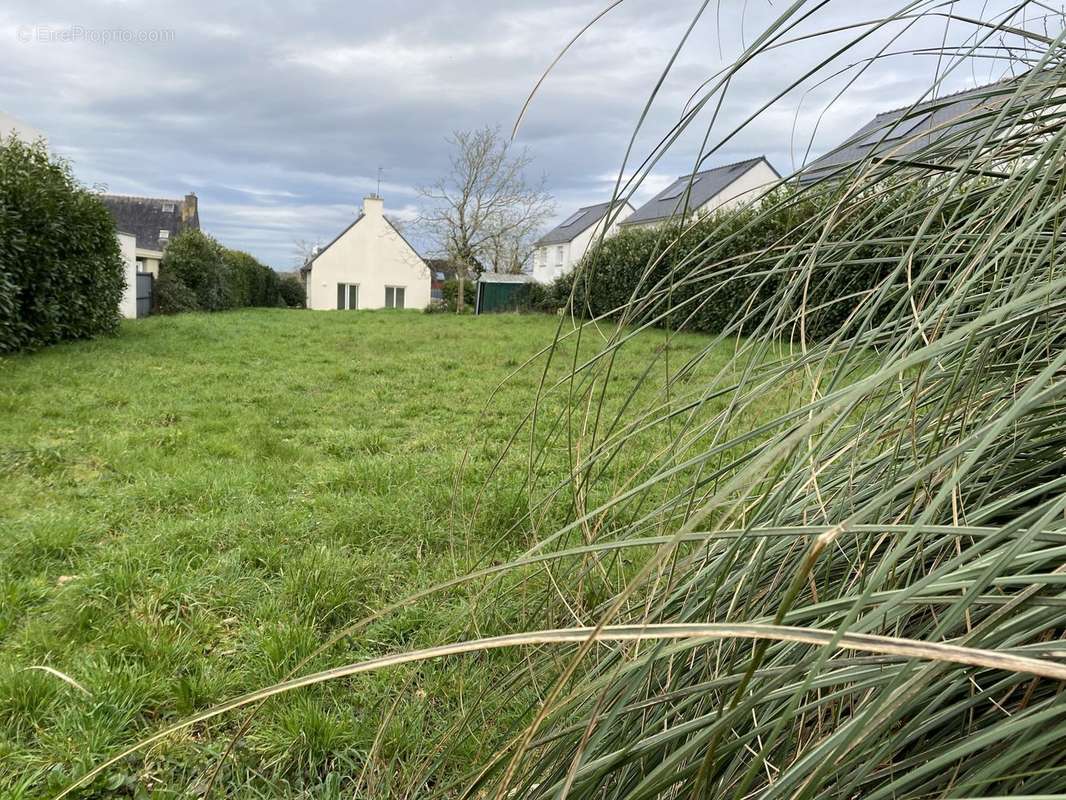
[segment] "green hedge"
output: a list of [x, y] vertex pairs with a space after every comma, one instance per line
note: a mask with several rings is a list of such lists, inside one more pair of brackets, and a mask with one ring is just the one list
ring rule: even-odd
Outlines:
[[160, 268], [160, 283], [165, 282], [165, 288], [157, 290], [157, 309], [163, 313], [178, 313], [191, 310], [216, 311], [245, 307], [274, 307], [287, 305], [282, 293], [281, 280], [275, 271], [245, 252], [227, 249], [211, 237], [198, 230], [186, 230], [175, 236], [167, 246]]
[[304, 281], [294, 275], [286, 275], [280, 279], [279, 288], [279, 292], [281, 299], [288, 308], [304, 308], [306, 305], [306, 289]]
[[808, 336], [821, 337], [831, 334], [854, 308], [858, 296], [885, 281], [906, 245], [907, 229], [880, 230], [879, 226], [899, 196], [891, 191], [851, 201], [852, 212], [861, 214], [876, 235], [867, 241], [829, 243], [832, 257], [819, 260], [816, 271], [797, 280], [772, 268], [776, 255], [790, 248], [811, 248], [820, 233], [810, 222], [823, 217], [825, 204], [834, 201], [834, 194], [801, 194], [785, 188], [769, 195], [758, 204], [712, 214], [687, 227], [626, 228], [592, 248], [575, 271], [546, 287], [538, 307], [547, 312], [566, 306], [573, 290], [573, 311], [581, 317], [618, 316], [624, 313], [628, 322], [654, 321], [657, 325], [714, 333], [722, 332], [743, 314], [757, 320], [761, 308], [791, 309], [791, 315], [774, 320], [779, 331], [795, 324], [802, 306], [806, 311], [803, 325]]
[[98, 198], [75, 180], [67, 162], [49, 155], [43, 143], [27, 144], [15, 138], [0, 138], [0, 352], [9, 352], [113, 332], [120, 321], [119, 305], [124, 289], [124, 268], [112, 218]]
[[[444, 303], [448, 311], [456, 312], [457, 308], [458, 289], [459, 283], [456, 279], [446, 280], [442, 285], [442, 295]], [[464, 280], [464, 311], [473, 312], [476, 300], [476, 280], [470, 280]]]

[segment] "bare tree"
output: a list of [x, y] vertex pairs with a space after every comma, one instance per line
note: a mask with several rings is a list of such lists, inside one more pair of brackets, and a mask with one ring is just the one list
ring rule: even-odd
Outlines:
[[293, 249], [297, 262], [297, 269], [302, 269], [307, 263], [316, 253], [320, 246], [318, 242], [304, 239], [297, 239], [293, 241]]
[[448, 141], [453, 147], [449, 174], [420, 191], [426, 205], [419, 223], [436, 242], [439, 250], [457, 263], [459, 276], [458, 311], [463, 310], [464, 270], [480, 274], [488, 264], [495, 271], [518, 272], [528, 257], [534, 234], [554, 212], [554, 204], [544, 188], [544, 180], [531, 184], [524, 173], [533, 161], [526, 149], [514, 151], [497, 128], [486, 127], [475, 131], [456, 131]]

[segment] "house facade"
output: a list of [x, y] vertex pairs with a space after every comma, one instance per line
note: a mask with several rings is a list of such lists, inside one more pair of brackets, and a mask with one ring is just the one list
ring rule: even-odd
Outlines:
[[770, 187], [777, 183], [781, 176], [764, 156], [678, 177], [673, 183], [639, 208], [622, 223], [622, 227], [652, 227], [677, 220], [683, 216], [686, 220], [718, 210], [727, 210], [755, 200]]
[[613, 208], [610, 202], [584, 207], [576, 211], [539, 239], [534, 245], [532, 276], [538, 283], [547, 284], [567, 273], [578, 263], [595, 241], [599, 239], [607, 225], [606, 236], [610, 236], [618, 230], [619, 225], [633, 214], [634, 209], [628, 202], [622, 201], [615, 204], [613, 213], [608, 213]]
[[382, 198], [373, 195], [364, 199], [362, 213], [330, 243], [316, 253], [301, 270], [304, 277], [308, 308], [319, 310], [355, 310], [393, 308], [423, 309], [431, 303], [431, 269], [385, 216]]
[[120, 312], [123, 318], [132, 319], [137, 317], [137, 283], [136, 240], [135, 235], [121, 231], [117, 231], [116, 236], [118, 240], [124, 271], [123, 270], [125, 284], [123, 293], [120, 303]]
[[132, 234], [136, 240], [135, 258], [138, 272], [147, 272], [158, 278], [160, 262], [165, 249], [171, 238], [186, 229], [200, 230], [197, 195], [190, 193], [182, 200], [101, 194], [100, 199], [111, 213], [116, 223], [117, 230]]

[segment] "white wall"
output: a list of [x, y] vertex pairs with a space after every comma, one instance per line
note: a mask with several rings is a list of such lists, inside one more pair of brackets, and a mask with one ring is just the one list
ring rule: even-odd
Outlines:
[[0, 136], [5, 138], [9, 136], [13, 133], [19, 138], [27, 143], [31, 143], [35, 141], [39, 138], [43, 138], [43, 134], [39, 131], [31, 126], [7, 114], [0, 112]]
[[706, 213], [720, 208], [726, 210], [734, 208], [758, 198], [764, 190], [779, 180], [778, 176], [766, 161], [760, 160], [750, 169], [744, 173], [740, 177], [698, 209], [698, 213]]
[[424, 309], [431, 301], [431, 275], [425, 263], [384, 218], [382, 199], [369, 197], [364, 200], [364, 216], [315, 258], [307, 278], [307, 308], [321, 310], [335, 310], [337, 306], [337, 284], [358, 284], [359, 309], [377, 309], [385, 307], [385, 286], [405, 288], [405, 307], [409, 309]]
[[137, 318], [136, 283], [137, 264], [136, 259], [136, 238], [130, 234], [118, 232], [117, 236], [124, 267], [124, 273], [126, 285], [120, 303], [120, 313], [127, 319]]
[[[571, 271], [595, 242], [599, 240], [603, 226], [607, 219], [606, 215], [597, 223], [589, 227], [570, 242], [560, 245], [546, 245], [535, 249], [534, 256], [533, 279], [540, 283], [546, 284]], [[619, 224], [631, 215], [635, 209], [627, 203], [615, 216], [610, 227], [607, 231], [606, 238], [613, 235], [619, 230]], [[558, 248], [562, 248], [562, 255], [560, 261]]]

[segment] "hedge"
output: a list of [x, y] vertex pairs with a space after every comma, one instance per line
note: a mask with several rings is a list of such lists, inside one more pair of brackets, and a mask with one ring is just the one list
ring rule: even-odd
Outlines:
[[97, 197], [74, 179], [68, 162], [50, 155], [42, 142], [27, 144], [15, 138], [0, 138], [0, 352], [10, 352], [114, 332], [120, 321], [119, 306], [125, 284], [123, 264], [112, 217]]
[[245, 307], [275, 307], [288, 305], [282, 293], [281, 280], [275, 271], [245, 252], [227, 249], [205, 233], [189, 229], [175, 236], [168, 245], [161, 262], [159, 281], [164, 287], [157, 286], [157, 310], [163, 313], [178, 313], [191, 310], [216, 311]]
[[861, 213], [877, 236], [870, 241], [829, 243], [834, 255], [802, 281], [794, 281], [772, 268], [776, 253], [792, 247], [810, 247], [819, 231], [807, 222], [824, 217], [823, 205], [834, 200], [832, 193], [804, 194], [786, 188], [768, 195], [761, 203], [714, 213], [683, 229], [676, 225], [656, 228], [625, 228], [592, 248], [576, 270], [546, 287], [539, 308], [548, 312], [566, 306], [573, 290], [573, 310], [579, 317], [625, 316], [628, 322], [654, 321], [656, 325], [713, 333], [722, 332], [744, 313], [757, 313], [761, 308], [791, 308], [792, 317], [777, 319], [778, 330], [794, 323], [802, 306], [805, 310], [805, 333], [816, 338], [830, 335], [854, 308], [859, 296], [880, 284], [893, 270], [911, 232], [898, 227], [884, 231], [877, 227], [900, 197], [891, 190], [851, 201], [852, 213]]

